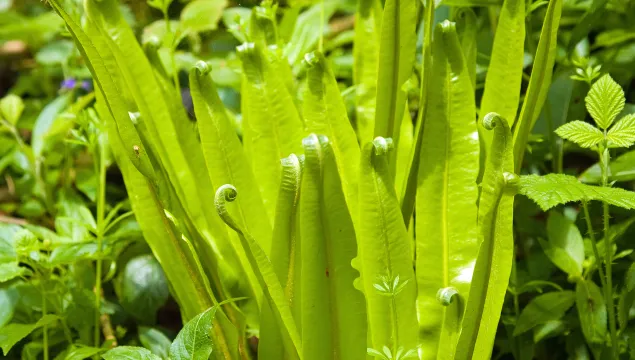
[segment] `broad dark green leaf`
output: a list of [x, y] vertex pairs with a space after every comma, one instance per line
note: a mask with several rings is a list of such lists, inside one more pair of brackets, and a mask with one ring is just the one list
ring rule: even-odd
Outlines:
[[71, 346], [64, 357], [64, 360], [83, 360], [87, 358], [91, 357], [100, 353], [106, 351], [106, 349], [102, 348], [83, 346]]
[[11, 288], [4, 288], [0, 290], [0, 328], [1, 328], [12, 320], [18, 301], [18, 293], [15, 289]]
[[531, 76], [520, 114], [518, 122], [514, 129], [514, 158], [516, 171], [520, 172], [523, 158], [529, 136], [534, 125], [539, 116], [548, 93], [551, 84], [552, 74], [556, 56], [557, 44], [557, 38], [562, 8], [563, 0], [553, 0], [549, 2], [533, 64]]
[[[415, 0], [386, 0], [381, 21], [381, 34], [379, 48], [375, 121], [374, 136], [392, 137], [396, 147], [399, 142], [400, 124], [403, 118], [403, 112], [405, 108], [406, 96], [404, 85], [411, 75], [413, 66], [416, 47], [416, 26], [417, 4]], [[391, 166], [393, 170], [395, 166], [396, 151], [391, 153]], [[362, 139], [366, 141], [371, 139]]]
[[361, 274], [360, 287], [365, 295], [369, 330], [370, 335], [368, 347], [379, 351], [385, 346], [394, 349], [403, 348], [406, 352], [417, 348], [418, 343], [416, 313], [416, 282], [412, 263], [413, 259], [412, 248], [398, 203], [388, 161], [388, 153], [392, 146], [391, 141], [380, 137], [365, 145], [361, 158], [359, 186], [359, 221], [356, 226], [359, 254], [354, 264]]
[[549, 174], [544, 176], [532, 175], [521, 176], [518, 188], [519, 193], [528, 197], [539, 205], [542, 210], [546, 211], [558, 205], [576, 201], [589, 201], [593, 200], [604, 201], [612, 205], [628, 209], [635, 209], [635, 193], [618, 188], [600, 187], [583, 184], [576, 178], [572, 176], [560, 174]]
[[324, 359], [332, 357], [346, 359], [366, 359], [366, 316], [363, 295], [353, 287], [353, 281], [359, 275], [351, 266], [351, 261], [357, 254], [357, 247], [353, 225], [341, 187], [341, 183], [331, 146], [326, 137], [313, 134], [303, 140], [305, 159], [300, 201], [301, 275], [301, 318], [303, 342], [303, 359]]
[[242, 99], [241, 105], [243, 118], [243, 144], [245, 148], [245, 153], [250, 163], [254, 174], [259, 174], [257, 183], [269, 218], [273, 220], [276, 206], [277, 193], [281, 177], [280, 159], [288, 156], [292, 153], [300, 153], [303, 134], [303, 124], [292, 97], [285, 85], [283, 76], [268, 58], [282, 56], [276, 52], [261, 47], [257, 44], [247, 43], [239, 47], [238, 53], [242, 62], [244, 77], [241, 95]]
[[590, 343], [604, 343], [607, 332], [607, 308], [602, 291], [592, 280], [579, 280], [576, 285], [576, 305], [580, 321], [581, 328], [585, 338]]
[[0, 348], [2, 348], [5, 357], [11, 349], [16, 343], [24, 338], [38, 328], [49, 325], [57, 321], [60, 317], [50, 314], [46, 314], [37, 323], [31, 324], [20, 324], [14, 323], [5, 326], [0, 329]]
[[169, 295], [168, 287], [166, 278], [160, 265], [156, 259], [150, 255], [142, 255], [131, 260], [127, 263], [121, 275], [119, 296], [121, 304], [127, 312], [140, 322], [147, 324], [153, 324], [156, 320], [156, 311], [165, 304]]
[[361, 142], [372, 141], [375, 123], [375, 113], [377, 89], [377, 78], [379, 58], [379, 45], [381, 33], [381, 19], [382, 9], [380, 0], [363, 0], [358, 2], [356, 17], [355, 34], [353, 49], [354, 62], [353, 73], [353, 82], [356, 87], [356, 125], [357, 135]]
[[308, 67], [307, 74], [307, 85], [303, 100], [304, 105], [303, 112], [307, 130], [313, 133], [326, 135], [331, 143], [338, 169], [342, 182], [342, 186], [350, 213], [354, 223], [356, 222], [356, 215], [358, 183], [359, 156], [360, 152], [355, 133], [349, 121], [344, 103], [335, 78], [324, 57], [321, 53], [315, 52], [305, 56]]
[[447, 21], [437, 26], [434, 37], [433, 54], [432, 82], [439, 85], [429, 96], [426, 117], [435, 121], [426, 122], [424, 127], [416, 207], [417, 220], [416, 225], [416, 258], [419, 321], [424, 359], [435, 359], [454, 353], [459, 329], [443, 329], [444, 323], [452, 321], [448, 308], [437, 301], [437, 291], [451, 287], [458, 291], [458, 297], [464, 302], [468, 296], [474, 263], [478, 254], [477, 231], [477, 205], [478, 192], [476, 180], [479, 170], [479, 145], [477, 133], [474, 94], [469, 73], [453, 23]]
[[513, 215], [513, 196], [518, 178], [514, 174], [512, 137], [507, 121], [498, 114], [492, 113], [485, 116], [482, 125], [486, 129], [495, 131], [484, 172], [478, 211], [478, 237], [480, 247], [472, 278], [469, 296], [467, 301], [462, 330], [459, 338], [455, 360], [471, 359], [485, 359], [491, 356], [494, 339], [510, 277], [514, 252], [512, 227]]
[[[486, 78], [484, 91], [480, 106], [480, 123], [489, 112], [497, 112], [509, 122], [509, 127], [513, 128], [516, 119], [520, 97], [524, 56], [525, 30], [525, 0], [505, 0], [498, 19], [492, 52]], [[481, 129], [480, 133], [485, 149], [489, 151], [492, 140], [492, 134]]]
[[102, 358], [106, 360], [160, 360], [160, 358], [152, 353], [148, 350], [140, 347], [128, 346], [120, 346], [110, 350], [102, 355]]
[[553, 263], [570, 276], [581, 276], [583, 262], [585, 258], [583, 238], [576, 225], [558, 212], [551, 211], [548, 218], [547, 227], [548, 241], [540, 240], [540, 243], [545, 253]]
[[162, 332], [155, 328], [141, 326], [138, 330], [139, 335], [139, 339], [145, 348], [149, 349], [154, 354], [158, 356], [164, 360], [168, 360], [169, 350], [170, 350], [171, 342], [169, 338]]
[[531, 300], [523, 310], [518, 318], [514, 332], [514, 337], [530, 330], [536, 326], [554, 320], [560, 319], [573, 305], [576, 300], [576, 294], [572, 291], [563, 291], [561, 292], [552, 292], [540, 295]]

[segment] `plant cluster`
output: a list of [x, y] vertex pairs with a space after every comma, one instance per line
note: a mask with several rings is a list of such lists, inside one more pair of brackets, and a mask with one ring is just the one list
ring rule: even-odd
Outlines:
[[[607, 69], [625, 86], [633, 79], [633, 38], [624, 27], [600, 27], [602, 15], [626, 25], [635, 12], [635, 4], [598, 1], [582, 5], [564, 1], [415, 0], [297, 1], [235, 4], [222, 0], [122, 2], [118, 0], [49, 0], [30, 9], [14, 4], [7, 13], [22, 21], [7, 20], [0, 33], [6, 44], [36, 48], [32, 73], [21, 77], [0, 102], [0, 167], [7, 193], [0, 206], [0, 347], [7, 358], [44, 359], [351, 359], [623, 359], [635, 357], [635, 268], [627, 237], [635, 205], [633, 152], [624, 150], [635, 144], [635, 105]], [[19, 51], [14, 66], [34, 60]]]

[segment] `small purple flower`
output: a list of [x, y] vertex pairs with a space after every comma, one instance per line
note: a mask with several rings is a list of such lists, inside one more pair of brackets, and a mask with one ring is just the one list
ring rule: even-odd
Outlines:
[[62, 81], [60, 87], [63, 90], [71, 90], [75, 88], [77, 84], [77, 81], [73, 78], [67, 78]]
[[91, 81], [87, 80], [85, 80], [81, 82], [81, 86], [80, 87], [84, 90], [88, 92], [92, 91], [93, 90], [93, 86]]

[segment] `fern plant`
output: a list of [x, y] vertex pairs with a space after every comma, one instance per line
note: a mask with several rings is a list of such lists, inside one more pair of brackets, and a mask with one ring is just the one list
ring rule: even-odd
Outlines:
[[[423, 5], [424, 33], [418, 116], [414, 124], [409, 116], [407, 85], [413, 74], [418, 1], [387, 0], [382, 8], [378, 1], [359, 1], [355, 48], [356, 126], [352, 124], [335, 77], [324, 54], [280, 39], [274, 4], [266, 2], [252, 10], [249, 31], [238, 33], [246, 42], [236, 50], [242, 66], [242, 138], [237, 135], [234, 118], [221, 101], [208, 62], [199, 62], [188, 72], [197, 123], [192, 127], [178, 97], [178, 72], [160, 59], [163, 49], [172, 57], [180, 36], [167, 28], [165, 39], [150, 38], [141, 46], [120, 14], [116, 0], [84, 0], [85, 19], [71, 17], [58, 0], [51, 0], [90, 68], [97, 88], [95, 108], [106, 124], [109, 140], [125, 181], [135, 215], [154, 254], [164, 269], [185, 321], [190, 320], [169, 351], [171, 358], [251, 359], [253, 355], [246, 342], [249, 335], [259, 336], [259, 359], [408, 359], [484, 359], [490, 357], [512, 267], [513, 253], [512, 217], [514, 192], [524, 185], [517, 175], [529, 132], [543, 103], [546, 88], [555, 58], [555, 40], [563, 1], [550, 1], [525, 102], [515, 128], [517, 96], [495, 101], [495, 91], [511, 78], [510, 93], [520, 90], [524, 32], [524, 0], [504, 1], [480, 119], [476, 122], [474, 48], [469, 46], [470, 31], [459, 34], [453, 21], [434, 24], [434, 1]], [[142, 349], [116, 348], [104, 357], [149, 356]], [[306, 11], [328, 13], [337, 2], [323, 2]], [[505, 63], [502, 50], [511, 43], [515, 50], [512, 63]], [[170, 2], [151, 2], [166, 14]], [[512, 29], [517, 38], [506, 38]], [[187, 32], [184, 22], [177, 30]]]

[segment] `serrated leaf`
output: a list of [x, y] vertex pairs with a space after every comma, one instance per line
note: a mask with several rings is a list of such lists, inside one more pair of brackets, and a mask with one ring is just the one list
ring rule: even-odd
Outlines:
[[36, 324], [10, 324], [0, 329], [0, 346], [6, 356], [14, 345], [35, 330], [43, 326], [48, 325], [56, 321], [59, 317], [51, 314], [47, 314], [40, 319]]
[[598, 129], [590, 124], [582, 121], [576, 120], [561, 126], [557, 129], [555, 131], [558, 135], [564, 139], [574, 142], [580, 146], [586, 148], [590, 148], [600, 143], [604, 138], [603, 133]]
[[635, 114], [630, 114], [625, 116], [613, 125], [610, 129], [607, 134], [607, 139], [609, 142], [609, 147], [628, 147], [632, 146], [635, 142]]
[[140, 347], [126, 346], [120, 346], [110, 350], [101, 356], [106, 360], [161, 360], [159, 357], [153, 354], [148, 350]]
[[212, 328], [212, 324], [218, 307], [214, 306], [195, 317], [187, 323], [179, 333], [170, 347], [169, 355], [172, 360], [207, 360], [213, 351]]
[[525, 195], [536, 203], [545, 211], [550, 209], [558, 205], [578, 201], [604, 201], [612, 205], [627, 209], [635, 209], [635, 192], [627, 191], [623, 189], [615, 188], [593, 186], [581, 183], [578, 179], [572, 176], [560, 174], [549, 174], [544, 176], [532, 175], [521, 176], [518, 189], [520, 194]]
[[575, 301], [575, 293], [572, 291], [563, 291], [561, 292], [553, 292], [537, 296], [523, 309], [517, 321], [513, 334], [516, 336], [530, 330], [536, 326], [552, 320], [560, 319], [573, 305]]
[[611, 125], [617, 116], [623, 109], [625, 105], [625, 97], [622, 88], [607, 74], [602, 77], [593, 84], [585, 100], [587, 110], [598, 126], [602, 129], [608, 129]]

